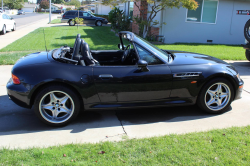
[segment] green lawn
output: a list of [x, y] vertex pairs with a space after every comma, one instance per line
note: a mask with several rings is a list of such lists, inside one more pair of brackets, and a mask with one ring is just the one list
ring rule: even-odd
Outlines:
[[61, 23], [61, 19], [56, 19], [52, 20], [50, 24], [56, 24]]
[[[0, 64], [13, 64], [19, 57], [23, 56], [25, 52], [31, 53], [32, 52], [45, 50], [45, 44], [44, 39], [43, 28], [45, 31], [45, 36], [48, 50], [54, 49], [66, 45], [73, 46], [75, 39], [76, 35], [80, 32], [82, 38], [89, 44], [91, 50], [117, 50], [117, 44], [120, 42], [118, 37], [114, 33], [110, 31], [110, 27], [96, 27], [80, 26], [78, 30], [76, 26], [64, 26], [60, 27], [56, 27], [40, 28], [32, 32], [20, 39], [16, 41], [4, 48], [0, 50]], [[167, 44], [163, 45], [157, 45], [160, 49], [175, 50], [179, 50], [193, 52], [210, 55], [218, 58], [224, 60], [246, 60], [244, 50], [241, 46], [215, 45], [191, 44]]]
[[[94, 144], [73, 144], [62, 146], [58, 146], [46, 148], [33, 148], [25, 150], [15, 149], [17, 150], [10, 150], [6, 149], [0, 150], [0, 165], [143, 165], [147, 166], [152, 165], [233, 165], [250, 166], [250, 126], [246, 127], [215, 130], [207, 132], [193, 133], [182, 135], [171, 135], [142, 139], [136, 139], [126, 140], [119, 142], [105, 142]], [[103, 155], [98, 153], [102, 151], [106, 152]]]

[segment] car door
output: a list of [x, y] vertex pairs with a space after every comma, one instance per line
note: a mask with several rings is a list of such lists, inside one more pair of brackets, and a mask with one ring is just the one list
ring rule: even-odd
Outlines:
[[102, 104], [108, 105], [110, 107], [115, 107], [119, 105], [119, 107], [125, 106], [124, 107], [133, 105], [134, 106], [150, 105], [153, 103], [159, 103], [169, 100], [170, 94], [172, 87], [172, 75], [170, 69], [167, 64], [160, 62], [160, 60], [155, 57], [159, 63], [151, 64], [147, 65], [148, 71], [142, 71], [137, 65], [115, 66], [93, 66], [93, 75], [95, 83], [96, 88]]
[[6, 30], [9, 30], [9, 22], [8, 18], [6, 14], [3, 14], [2, 19], [3, 17], [3, 22], [6, 27]]
[[94, 20], [89, 13], [85, 12], [83, 12], [83, 17], [85, 25], [86, 24], [93, 24], [96, 22]]

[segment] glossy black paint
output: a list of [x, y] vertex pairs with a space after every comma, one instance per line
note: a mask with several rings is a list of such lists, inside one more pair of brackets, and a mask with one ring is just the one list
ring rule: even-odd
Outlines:
[[[22, 58], [13, 66], [12, 73], [20, 78], [22, 84], [18, 85], [13, 84], [11, 78], [7, 85], [7, 90], [10, 97], [15, 103], [21, 106], [31, 108], [37, 93], [46, 85], [56, 83], [60, 83], [70, 87], [81, 97], [85, 109], [123, 108], [153, 106], [191, 105], [195, 103], [201, 89], [205, 83], [213, 78], [220, 77], [228, 79], [233, 85], [235, 93], [234, 99], [240, 98], [242, 90], [238, 87], [243, 85], [243, 81], [239, 81], [236, 76], [237, 72], [234, 67], [221, 60], [209, 56], [192, 53], [176, 51], [168, 51], [174, 59], [168, 62], [161, 57], [158, 57], [163, 60], [164, 64], [156, 65], [148, 65], [140, 62], [138, 65], [123, 65], [107, 66], [112, 62], [116, 62], [123, 53], [123, 50], [99, 51], [92, 51], [93, 57], [100, 57], [97, 60], [107, 65], [101, 66], [83, 66], [63, 63], [55, 60], [52, 57], [53, 50], [49, 52], [39, 52], [28, 55]], [[196, 73], [198, 76], [188, 77], [179, 77], [177, 76], [184, 73]], [[144, 46], [136, 40], [136, 36], [133, 36], [130, 41]], [[142, 65], [146, 66], [148, 70], [142, 70]], [[190, 83], [193, 81], [198, 81], [195, 83]], [[102, 54], [102, 56], [97, 55]]]

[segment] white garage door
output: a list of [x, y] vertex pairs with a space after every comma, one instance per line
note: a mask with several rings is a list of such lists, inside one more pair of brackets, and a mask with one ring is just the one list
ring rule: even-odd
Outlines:
[[32, 13], [34, 9], [32, 8], [23, 8], [24, 11], [28, 13]]

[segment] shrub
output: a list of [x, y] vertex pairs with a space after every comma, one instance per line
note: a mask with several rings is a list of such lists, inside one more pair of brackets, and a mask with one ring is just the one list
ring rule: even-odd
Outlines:
[[124, 12], [118, 8], [117, 7], [113, 7], [115, 8], [113, 9], [109, 12], [109, 17], [108, 15], [109, 21], [111, 24], [111, 28], [115, 30], [116, 31], [126, 31], [130, 30], [131, 20], [132, 20], [129, 16], [125, 16]]

